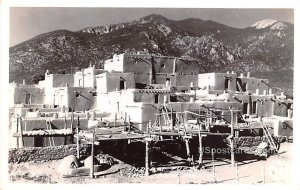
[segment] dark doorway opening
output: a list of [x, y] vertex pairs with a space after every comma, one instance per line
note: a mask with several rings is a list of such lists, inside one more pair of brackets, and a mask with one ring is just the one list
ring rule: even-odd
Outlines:
[[243, 114], [247, 114], [247, 111], [248, 103], [243, 103]]
[[126, 81], [122, 80], [120, 82], [120, 90], [125, 89], [125, 82]]
[[228, 90], [229, 86], [229, 81], [231, 81], [227, 78], [225, 78], [225, 90]]
[[155, 94], [155, 102], [157, 105], [158, 101], [158, 94]]

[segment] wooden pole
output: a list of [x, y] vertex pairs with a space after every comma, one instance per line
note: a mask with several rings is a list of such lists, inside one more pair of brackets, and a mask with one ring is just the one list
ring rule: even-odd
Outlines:
[[129, 129], [129, 134], [131, 131], [131, 120], [129, 115], [128, 116]]
[[17, 136], [17, 148], [19, 148], [19, 117], [17, 117], [17, 124], [16, 131], [18, 135]]
[[186, 151], [187, 153], [188, 160], [190, 160], [190, 153], [189, 140], [188, 138], [185, 138]]
[[74, 115], [72, 110], [71, 117], [71, 130], [73, 133], [73, 129], [74, 125], [73, 127], [74, 123]]
[[198, 129], [199, 143], [199, 168], [201, 168], [203, 161], [203, 153], [202, 148], [203, 150], [202, 143], [202, 137], [201, 132], [202, 128], [202, 124], [197, 125], [199, 126]]
[[115, 114], [114, 123], [114, 127], [116, 127], [117, 114], [116, 112]]
[[262, 172], [263, 184], [265, 184], [265, 161], [262, 161]]
[[20, 116], [20, 133], [21, 143], [21, 147], [25, 146], [24, 145], [23, 133], [22, 124], [22, 120]]
[[76, 128], [77, 140], [77, 158], [80, 159], [80, 146], [79, 131], [79, 124], [80, 126], [79, 121], [79, 117], [78, 115], [78, 120]]
[[92, 145], [91, 150], [92, 164], [92, 166], [90, 170], [90, 177], [93, 178], [94, 178], [94, 148], [95, 134], [95, 128], [93, 128], [92, 141], [91, 147]]
[[231, 125], [230, 123], [231, 127], [231, 138], [230, 142], [231, 154], [231, 165], [233, 168], [235, 164], [234, 151], [234, 128], [233, 119], [234, 121], [233, 114], [233, 108], [230, 108], [231, 116]]
[[239, 176], [238, 169], [239, 165], [238, 167], [238, 162], [236, 162], [236, 180], [238, 185], [239, 183]]
[[212, 163], [213, 167], [212, 165], [213, 169], [213, 182], [215, 183], [216, 182], [215, 169], [214, 156], [214, 152], [212, 151], [211, 155], [212, 153]]
[[174, 131], [173, 120], [173, 110], [171, 106], [171, 123], [170, 124], [172, 133]]
[[146, 149], [145, 156], [145, 176], [149, 176], [149, 141], [147, 140], [145, 140], [145, 145]]
[[67, 122], [66, 118], [66, 114], [65, 112], [64, 123], [64, 129], [67, 129]]
[[127, 122], [127, 115], [125, 111], [124, 124], [123, 129], [124, 133], [127, 129], [126, 130], [127, 126], [126, 127], [127, 123], [126, 125]]

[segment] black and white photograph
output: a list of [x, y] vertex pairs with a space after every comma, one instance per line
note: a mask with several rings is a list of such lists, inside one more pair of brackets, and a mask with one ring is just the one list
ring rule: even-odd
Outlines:
[[177, 185], [186, 184], [201, 185], [279, 185], [290, 186], [294, 185], [294, 159], [297, 149], [294, 144], [294, 97], [295, 11], [294, 7], [232, 7], [201, 7], [183, 6], [179, 7], [153, 6], [135, 7], [123, 6], [74, 7], [70, 6], [8, 6], [8, 26], [7, 42], [6, 51], [8, 55], [1, 74], [8, 73], [4, 82], [7, 96], [0, 99], [6, 113], [0, 117], [6, 120], [1, 127], [7, 139], [5, 148], [7, 180], [8, 184], [38, 184], [43, 185], [58, 184], [170, 184]]

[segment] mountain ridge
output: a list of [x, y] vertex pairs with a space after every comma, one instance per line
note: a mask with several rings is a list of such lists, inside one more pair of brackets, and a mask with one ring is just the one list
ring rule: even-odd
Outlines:
[[[248, 27], [240, 29], [232, 27], [210, 20], [206, 21], [196, 18], [190, 18], [179, 20], [172, 20], [160, 15], [153, 14], [130, 22], [92, 27], [87, 27], [77, 31], [57, 30], [42, 34], [10, 48], [10, 81], [21, 82], [20, 75], [29, 81], [33, 74], [43, 74], [47, 69], [59, 72], [72, 72], [77, 69], [86, 67], [90, 64], [94, 64], [98, 67], [102, 69], [104, 60], [110, 58], [113, 54], [126, 53], [146, 53], [158, 55], [167, 55], [179, 57], [186, 57], [200, 60], [206, 69], [206, 72], [224, 72], [228, 70], [233, 70], [237, 72], [245, 72], [249, 71], [254, 72], [290, 71], [292, 78], [293, 74], [293, 57], [294, 29], [293, 24], [277, 21], [263, 28]], [[287, 91], [292, 92], [292, 88]]]

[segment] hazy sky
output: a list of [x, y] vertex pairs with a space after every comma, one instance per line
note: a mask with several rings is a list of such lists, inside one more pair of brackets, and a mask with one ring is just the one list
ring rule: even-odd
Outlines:
[[48, 8], [50, 7], [42, 8], [33, 7], [21, 8], [14, 7], [10, 9], [10, 46], [16, 45], [33, 37], [39, 34], [59, 29], [65, 29], [73, 31], [76, 31], [89, 26], [99, 26], [105, 24], [112, 24], [131, 21], [150, 14], [160, 14], [170, 19], [177, 20], [188, 18], [199, 18], [205, 20], [212, 20], [234, 27], [241, 28], [249, 26], [260, 20], [267, 19], [272, 19], [294, 23], [294, 13], [293, 9], [205, 9], [197, 8], [193, 9], [189, 8], [127, 8]]

